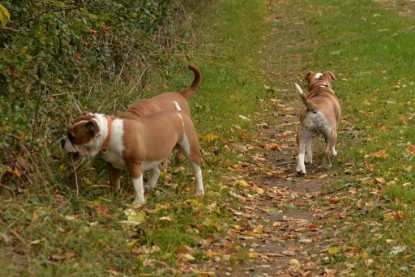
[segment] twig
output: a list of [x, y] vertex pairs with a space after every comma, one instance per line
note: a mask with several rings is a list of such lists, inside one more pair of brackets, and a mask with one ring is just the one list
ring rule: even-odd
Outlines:
[[335, 193], [344, 189], [348, 188], [354, 184], [351, 183], [349, 183], [341, 187], [331, 190], [332, 191], [323, 192], [317, 195], [310, 197], [312, 198], [316, 198], [322, 196], [324, 196]]
[[38, 19], [41, 15], [46, 14], [55, 13], [64, 12], [68, 11], [75, 10], [82, 8], [82, 6], [72, 6], [74, 7], [70, 7], [59, 9], [54, 10], [50, 11], [44, 11], [40, 13], [36, 16], [29, 18], [23, 20], [18, 23], [23, 24], [24, 24], [31, 21]]
[[143, 71], [137, 80], [134, 86], [133, 87], [127, 94], [128, 95], [134, 91], [138, 85], [142, 80], [143, 77], [145, 73], [149, 67], [149, 65], [147, 65], [144, 69]]
[[8, 31], [11, 32], [18, 33], [21, 31], [19, 30], [7, 27], [0, 27], [0, 30]]
[[292, 161], [285, 161], [287, 162], [283, 162], [276, 164], [273, 165], [277, 167], [284, 165], [294, 164], [294, 162]]
[[82, 111], [79, 106], [75, 99], [72, 99], [72, 101], [75, 106], [78, 110], [81, 115]]
[[74, 163], [73, 156], [70, 157], [72, 158], [70, 158], [73, 169], [74, 174], [75, 178], [76, 192], [76, 196], [79, 196], [79, 191], [78, 180], [77, 171]]

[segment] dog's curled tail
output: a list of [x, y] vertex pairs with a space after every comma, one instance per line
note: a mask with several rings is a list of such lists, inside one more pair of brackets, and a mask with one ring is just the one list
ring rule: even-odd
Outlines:
[[187, 101], [199, 87], [202, 80], [202, 74], [200, 70], [197, 66], [193, 65], [188, 65], [188, 68], [193, 71], [195, 75], [193, 83], [188, 87], [181, 92], [181, 95], [187, 99]]
[[315, 106], [307, 99], [307, 95], [303, 92], [302, 88], [296, 83], [294, 83], [297, 91], [300, 95], [303, 102], [307, 109], [307, 110], [311, 111], [315, 111], [317, 110]]

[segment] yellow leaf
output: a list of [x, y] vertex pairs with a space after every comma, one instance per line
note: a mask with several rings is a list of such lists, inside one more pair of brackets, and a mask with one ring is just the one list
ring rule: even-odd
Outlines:
[[90, 185], [92, 186], [93, 184], [88, 178], [84, 177], [82, 179], [85, 184]]
[[19, 177], [21, 176], [21, 172], [19, 168], [17, 167], [12, 168], [14, 169], [7, 168], [6, 170], [11, 173], [18, 177]]
[[234, 185], [244, 187], [249, 187], [249, 185], [246, 181], [242, 180], [236, 180], [234, 183]]
[[388, 157], [388, 153], [387, 155], [386, 150], [381, 150], [373, 153], [371, 153], [371, 157], [376, 158], [383, 158]]
[[185, 255], [184, 253], [181, 257], [182, 260], [190, 262], [188, 261], [194, 261], [195, 259], [193, 256], [187, 253]]
[[392, 180], [388, 182], [385, 184], [388, 186], [396, 186], [397, 185], [396, 181]]
[[250, 251], [249, 254], [248, 253], [249, 258], [253, 259], [258, 257], [258, 253], [254, 251]]
[[2, 25], [2, 26], [6, 26], [6, 25], [10, 19], [10, 14], [8, 10], [3, 6], [0, 3], [0, 21]]
[[255, 187], [252, 189], [260, 195], [264, 194], [265, 190], [264, 192], [264, 189], [257, 187]]
[[208, 142], [212, 142], [220, 138], [218, 137], [220, 136], [210, 133], [206, 135], [203, 138], [204, 140]]
[[331, 247], [329, 248], [328, 249], [328, 254], [330, 255], [334, 255], [340, 252], [341, 250], [340, 248], [336, 247]]
[[137, 245], [137, 240], [133, 240], [129, 242], [127, 243], [129, 244], [127, 244], [129, 248], [132, 248]]
[[173, 219], [169, 216], [163, 216], [165, 217], [160, 217], [159, 220], [164, 221], [166, 221], [171, 222], [172, 220]]
[[123, 221], [123, 223], [126, 223], [132, 225], [138, 225], [145, 221], [146, 214], [145, 211], [141, 211], [137, 212], [133, 209], [129, 208], [129, 209], [124, 210], [124, 212], [127, 217], [127, 221]]
[[254, 233], [260, 234], [264, 232], [264, 226], [262, 225], [257, 225], [254, 229], [254, 231], [253, 229]]
[[297, 268], [301, 268], [299, 267], [301, 266], [299, 261], [296, 259], [292, 259], [289, 261], [289, 265], [293, 266]]
[[64, 172], [66, 169], [65, 165], [61, 164], [59, 167], [59, 170], [62, 172]]
[[382, 177], [379, 177], [375, 178], [375, 179], [378, 184], [382, 184], [386, 183], [385, 179]]

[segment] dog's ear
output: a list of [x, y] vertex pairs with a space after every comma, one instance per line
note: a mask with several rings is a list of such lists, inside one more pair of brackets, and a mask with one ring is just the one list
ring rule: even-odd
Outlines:
[[334, 74], [330, 71], [327, 71], [323, 73], [324, 77], [329, 78], [332, 80], [336, 80], [336, 78]]
[[308, 81], [309, 83], [310, 81], [313, 77], [315, 74], [315, 72], [311, 71], [307, 72], [307, 73], [304, 79]]
[[91, 120], [84, 126], [87, 128], [88, 134], [89, 134], [94, 137], [96, 137], [99, 133], [99, 127], [96, 120]]

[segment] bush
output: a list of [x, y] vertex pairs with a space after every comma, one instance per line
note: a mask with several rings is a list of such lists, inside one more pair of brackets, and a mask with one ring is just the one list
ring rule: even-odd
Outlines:
[[56, 182], [53, 172], [58, 166], [49, 161], [59, 160], [55, 153], [69, 113], [82, 109], [99, 86], [104, 86], [115, 79], [126, 82], [149, 61], [150, 53], [159, 52], [165, 47], [160, 39], [161, 30], [172, 27], [172, 21], [179, 10], [181, 0], [142, 0], [138, 1], [122, 0], [41, 0], [37, 1], [23, 0], [19, 1], [3, 0], [0, 7], [10, 12], [10, 21], [0, 29], [0, 108], [1, 112], [0, 135], [0, 182], [2, 189], [13, 193], [26, 188], [28, 184], [41, 183], [46, 185]]

